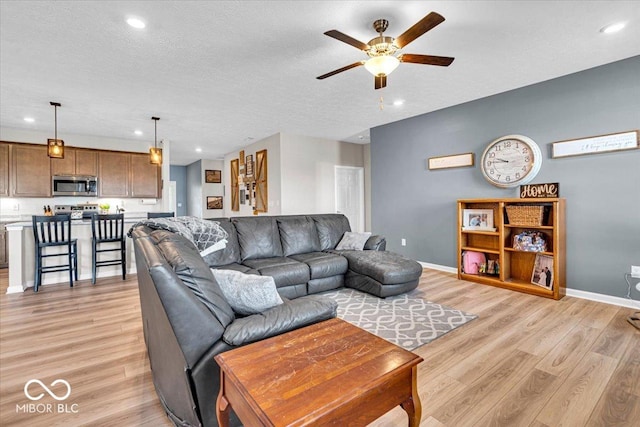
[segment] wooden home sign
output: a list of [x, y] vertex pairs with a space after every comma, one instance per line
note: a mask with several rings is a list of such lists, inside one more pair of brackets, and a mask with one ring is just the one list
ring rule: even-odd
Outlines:
[[559, 197], [559, 183], [546, 183], [542, 184], [536, 184], [520, 185], [520, 198], [555, 198]]

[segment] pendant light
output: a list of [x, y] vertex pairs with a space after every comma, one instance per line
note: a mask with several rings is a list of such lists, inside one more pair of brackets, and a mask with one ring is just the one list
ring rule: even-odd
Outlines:
[[157, 121], [161, 119], [157, 117], [152, 117], [152, 120], [154, 120], [154, 147], [149, 149], [150, 155], [150, 164], [162, 165], [162, 149], [157, 147]]
[[48, 150], [47, 148], [47, 153], [50, 158], [55, 158], [64, 159], [64, 141], [57, 138], [57, 107], [61, 107], [61, 104], [56, 102], [50, 102], [50, 105], [54, 106], [54, 112], [55, 128], [54, 139], [48, 139], [47, 142]]

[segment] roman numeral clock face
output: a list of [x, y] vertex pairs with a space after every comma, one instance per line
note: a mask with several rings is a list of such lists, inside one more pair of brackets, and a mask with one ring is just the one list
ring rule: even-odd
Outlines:
[[497, 139], [488, 145], [482, 156], [482, 160], [481, 169], [484, 176], [490, 183], [498, 187], [505, 188], [515, 187], [529, 182], [536, 176], [540, 169], [542, 161], [542, 154], [538, 145], [528, 137], [519, 135], [509, 135]]

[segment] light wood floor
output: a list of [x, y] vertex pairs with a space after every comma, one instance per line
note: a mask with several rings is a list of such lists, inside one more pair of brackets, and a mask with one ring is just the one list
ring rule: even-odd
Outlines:
[[[457, 280], [454, 275], [425, 269], [419, 288], [426, 299], [480, 315], [478, 319], [415, 351], [426, 360], [419, 366], [419, 389], [423, 409], [421, 426], [619, 426], [640, 426], [640, 333], [624, 320], [633, 310], [567, 297], [559, 302]], [[0, 426], [171, 426], [155, 396], [142, 334], [136, 276], [124, 282], [116, 278], [99, 280], [95, 287], [85, 280], [72, 289], [64, 285], [46, 286], [37, 295], [30, 291], [18, 295], [6, 295], [7, 269], [0, 272]], [[61, 408], [48, 394], [39, 402], [31, 402], [24, 395], [24, 385], [31, 379], [38, 379], [48, 386], [56, 379], [67, 380], [73, 389]], [[375, 426], [406, 426], [406, 414], [398, 407], [376, 422]], [[41, 403], [40, 412], [48, 410], [43, 404], [52, 403], [52, 413], [25, 413], [16, 407], [28, 403]], [[32, 384], [28, 391], [34, 396], [45, 391], [37, 384]], [[60, 383], [50, 389], [60, 396], [67, 390]], [[70, 411], [75, 409], [77, 413], [57, 413], [59, 409]]]

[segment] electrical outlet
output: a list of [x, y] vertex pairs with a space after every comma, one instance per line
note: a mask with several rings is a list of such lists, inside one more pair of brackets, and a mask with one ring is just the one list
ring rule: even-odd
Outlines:
[[401, 240], [401, 246], [406, 246], [406, 240], [407, 239], [403, 238]]
[[13, 209], [14, 211], [18, 211], [20, 210], [20, 206], [17, 202], [16, 204], [14, 204]]
[[631, 276], [635, 278], [640, 278], [640, 266], [633, 266], [632, 264], [631, 269]]

